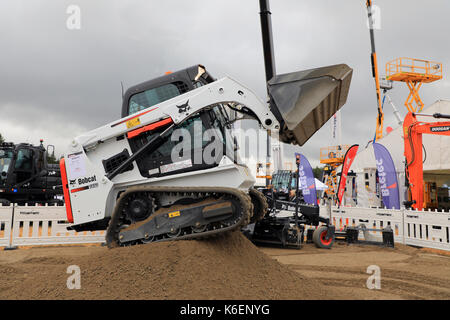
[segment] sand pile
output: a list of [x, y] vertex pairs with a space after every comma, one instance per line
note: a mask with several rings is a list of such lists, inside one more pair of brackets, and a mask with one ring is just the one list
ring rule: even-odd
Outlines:
[[[97, 248], [79, 256], [63, 255], [65, 248], [60, 248], [61, 255], [25, 259], [2, 269], [0, 284], [0, 299], [7, 299], [323, 299], [332, 298], [323, 285], [313, 280], [302, 278], [299, 274], [264, 254], [239, 232], [234, 233], [214, 239], [198, 241], [176, 241], [113, 249]], [[68, 276], [66, 272], [68, 265], [78, 265], [81, 270], [81, 290], [68, 290], [66, 284]]]

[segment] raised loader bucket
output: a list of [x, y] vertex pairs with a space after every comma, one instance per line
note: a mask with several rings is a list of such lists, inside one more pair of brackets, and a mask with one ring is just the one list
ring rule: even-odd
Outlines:
[[287, 143], [302, 145], [316, 132], [343, 106], [347, 99], [353, 70], [345, 64], [335, 65], [274, 76], [268, 83], [269, 92], [271, 99], [271, 109], [281, 123], [280, 135], [280, 140]]

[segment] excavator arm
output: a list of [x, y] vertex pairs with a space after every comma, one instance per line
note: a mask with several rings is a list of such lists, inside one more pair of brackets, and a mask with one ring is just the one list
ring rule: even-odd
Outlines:
[[418, 121], [416, 116], [431, 116], [438, 119], [450, 119], [450, 115], [445, 115], [437, 113], [430, 115], [416, 114], [409, 112], [405, 118], [403, 126], [404, 132], [404, 153], [406, 160], [406, 176], [408, 180], [409, 188], [411, 195], [413, 209], [423, 210], [423, 173], [422, 134], [428, 134], [450, 136], [450, 121], [446, 122], [439, 122], [429, 123]]

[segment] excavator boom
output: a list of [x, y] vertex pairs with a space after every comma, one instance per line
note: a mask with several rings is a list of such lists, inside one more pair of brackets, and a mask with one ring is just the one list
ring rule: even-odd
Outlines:
[[[428, 115], [417, 114], [409, 112], [406, 116], [403, 124], [404, 134], [404, 153], [406, 160], [406, 178], [407, 176], [412, 202], [412, 207], [417, 210], [422, 210], [424, 201], [423, 188], [423, 173], [422, 134], [429, 134], [450, 136], [450, 122], [440, 122], [428, 123], [417, 120], [417, 116], [430, 116]], [[435, 118], [450, 119], [450, 115], [444, 115], [437, 113], [431, 115]]]

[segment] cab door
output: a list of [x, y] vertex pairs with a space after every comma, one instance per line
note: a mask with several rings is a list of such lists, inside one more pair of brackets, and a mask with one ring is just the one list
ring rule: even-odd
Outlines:
[[15, 156], [14, 169], [13, 173], [15, 177], [15, 184], [21, 183], [31, 178], [34, 174], [35, 168], [33, 158], [34, 160], [33, 154], [33, 150], [28, 148], [19, 148]]

